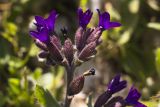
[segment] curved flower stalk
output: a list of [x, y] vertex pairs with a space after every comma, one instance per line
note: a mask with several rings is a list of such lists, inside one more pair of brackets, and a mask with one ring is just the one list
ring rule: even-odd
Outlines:
[[[85, 73], [82, 75], [74, 79], [73, 77], [74, 73], [75, 67], [78, 66], [85, 61], [87, 61], [93, 57], [96, 53], [96, 48], [101, 42], [101, 36], [104, 30], [107, 30], [111, 28], [118, 27], [121, 25], [117, 22], [110, 22], [110, 18], [109, 13], [105, 12], [101, 14], [99, 10], [98, 9], [99, 19], [99, 25], [94, 28], [87, 28], [87, 26], [92, 18], [93, 12], [89, 9], [84, 12], [83, 12], [81, 8], [79, 8], [77, 12], [78, 14], [79, 22], [79, 26], [75, 34], [75, 38], [74, 42], [67, 36], [67, 32], [69, 32], [65, 29], [61, 29], [63, 36], [65, 40], [63, 46], [61, 43], [60, 36], [56, 34], [55, 30], [54, 32], [55, 24], [58, 15], [57, 14], [54, 10], [49, 14], [48, 18], [44, 18], [40, 16], [35, 16], [35, 21], [36, 30], [31, 30], [30, 33], [31, 37], [35, 38], [35, 43], [41, 50], [38, 56], [46, 60], [46, 64], [55, 65], [61, 65], [65, 67], [67, 76], [67, 86], [65, 103], [65, 107], [69, 107], [71, 101], [73, 99], [68, 97], [73, 95], [78, 93], [82, 90], [84, 81], [85, 79], [84, 77], [90, 74], [91, 75], [90, 73]], [[115, 84], [118, 86], [116, 87], [110, 85], [106, 94], [112, 94], [120, 90], [124, 87], [125, 83], [125, 82], [121, 81], [123, 83], [119, 82], [118, 76], [111, 84]], [[74, 49], [74, 44], [76, 47], [76, 49]], [[89, 71], [96, 71], [93, 69]], [[121, 87], [119, 88], [117, 90], [117, 87]]]

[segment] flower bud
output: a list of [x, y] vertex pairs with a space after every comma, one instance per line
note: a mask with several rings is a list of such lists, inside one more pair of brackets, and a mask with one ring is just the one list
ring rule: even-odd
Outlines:
[[69, 95], [71, 95], [69, 96], [77, 94], [83, 89], [85, 78], [85, 76], [95, 75], [95, 69], [93, 68], [89, 70], [83, 73], [84, 74], [77, 77], [71, 82], [70, 87], [70, 91]]
[[104, 93], [99, 96], [95, 103], [94, 107], [102, 107], [102, 105], [104, 105], [111, 97], [112, 95], [113, 94], [108, 91], [105, 91]]
[[61, 46], [62, 48], [61, 43], [58, 37], [53, 35], [53, 36], [50, 37], [51, 43], [54, 43], [57, 47], [60, 51], [61, 50]]
[[48, 45], [49, 52], [50, 54], [52, 59], [56, 61], [57, 62], [62, 62], [63, 60], [62, 54], [61, 53], [57, 46], [52, 42], [49, 44]]
[[49, 54], [48, 52], [44, 51], [40, 51], [38, 55], [38, 57], [43, 58], [47, 58]]
[[100, 37], [102, 33], [102, 31], [100, 27], [95, 28], [94, 30], [89, 36], [86, 42], [87, 42], [87, 44], [91, 43], [92, 42], [97, 41]]
[[43, 50], [48, 51], [46, 44], [45, 44], [39, 40], [37, 38], [35, 41], [36, 46]]
[[93, 55], [94, 55], [96, 50], [95, 51], [96, 45], [96, 43], [94, 42], [92, 42], [90, 43], [84, 47], [82, 51], [80, 53], [78, 57], [80, 60], [84, 60]]
[[83, 45], [82, 45], [84, 41], [83, 42], [83, 37], [82, 37], [84, 34], [84, 29], [81, 27], [79, 27], [76, 32], [75, 36], [75, 40], [76, 48], [79, 50], [81, 50]]
[[72, 63], [73, 59], [73, 48], [72, 41], [70, 39], [66, 39], [64, 45], [63, 51], [65, 56], [69, 63], [70, 65]]
[[82, 89], [84, 85], [84, 81], [85, 79], [83, 75], [81, 75], [77, 77], [71, 82], [70, 87], [70, 91], [69, 95], [71, 96], [79, 93]]
[[84, 34], [86, 38], [87, 39], [94, 30], [93, 28], [88, 28], [85, 32]]

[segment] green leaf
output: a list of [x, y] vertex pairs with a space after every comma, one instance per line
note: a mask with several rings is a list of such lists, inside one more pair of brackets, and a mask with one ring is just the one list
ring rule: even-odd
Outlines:
[[41, 68], [37, 68], [33, 71], [35, 72], [31, 75], [35, 78], [34, 79], [38, 80], [41, 76], [42, 74], [42, 69]]
[[9, 86], [10, 88], [8, 90], [13, 93], [15, 94], [19, 94], [20, 92], [20, 83], [19, 79], [15, 78], [9, 78], [8, 83], [9, 81]]
[[36, 85], [35, 94], [35, 95], [39, 102], [41, 104], [45, 107], [60, 107], [60, 106], [57, 101], [53, 98], [50, 92], [46, 89], [45, 89], [38, 85]]

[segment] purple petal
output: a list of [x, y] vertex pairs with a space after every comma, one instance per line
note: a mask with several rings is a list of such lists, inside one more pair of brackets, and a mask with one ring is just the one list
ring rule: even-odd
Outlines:
[[[126, 99], [127, 101], [131, 101], [129, 100], [133, 101], [134, 100], [134, 101], [138, 101], [141, 96], [141, 95], [138, 91], [137, 89], [136, 89], [132, 86], [130, 90]], [[132, 99], [133, 99], [133, 100], [132, 100]]]
[[45, 18], [45, 23], [47, 28], [49, 31], [53, 31], [54, 29], [55, 22], [57, 15], [56, 11], [53, 10], [50, 14], [48, 18], [46, 20]]
[[30, 35], [33, 37], [38, 39], [38, 35], [39, 33], [35, 31], [30, 31]]
[[98, 8], [97, 10], [99, 17], [99, 26], [102, 26], [103, 28], [104, 24], [105, 23], [110, 22], [110, 16], [108, 12], [105, 12], [101, 14], [100, 10]]
[[93, 11], [92, 13], [90, 9], [89, 9], [84, 12], [83, 12], [81, 8], [79, 8], [77, 12], [78, 12], [79, 21], [79, 25], [85, 29], [86, 27], [90, 21], [93, 14]]
[[119, 83], [120, 79], [120, 75], [118, 75], [114, 77], [111, 81], [108, 86], [109, 89], [113, 86]]
[[120, 91], [126, 87], [127, 83], [124, 79], [124, 81], [120, 81], [120, 75], [116, 75], [118, 76], [114, 77], [114, 79], [111, 79], [113, 80], [109, 83], [108, 88], [107, 90], [114, 94], [115, 93], [119, 91]]
[[107, 30], [108, 29], [121, 26], [121, 24], [117, 22], [107, 22], [106, 24], [105, 22], [103, 28]]
[[122, 90], [123, 89], [127, 86], [127, 82], [126, 81], [122, 81], [117, 84], [115, 85], [117, 86], [112, 87], [110, 91], [113, 93], [115, 93]]
[[35, 15], [36, 25], [40, 25], [43, 26], [44, 24], [44, 18], [40, 16], [36, 16]]
[[128, 94], [128, 95], [125, 100], [128, 105], [133, 105], [135, 107], [148, 107], [143, 104], [137, 101], [140, 99], [141, 95], [138, 91], [137, 89], [132, 86]]
[[81, 8], [78, 8], [78, 11], [77, 11], [79, 19], [82, 19], [83, 17], [83, 12]]
[[110, 14], [108, 12], [104, 12], [101, 17], [103, 18], [103, 21], [108, 22], [110, 21]]
[[107, 12], [103, 12], [102, 14], [98, 8], [97, 10], [99, 17], [99, 22], [98, 26], [100, 26], [104, 29], [102, 30], [106, 30], [112, 28], [121, 26], [121, 24], [117, 22], [110, 22], [110, 14]]
[[30, 31], [30, 35], [39, 40], [42, 42], [47, 43], [49, 42], [49, 34], [47, 29], [43, 28], [40, 32], [32, 31]]

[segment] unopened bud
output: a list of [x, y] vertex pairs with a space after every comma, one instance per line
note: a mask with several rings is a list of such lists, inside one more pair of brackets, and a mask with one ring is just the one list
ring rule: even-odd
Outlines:
[[69, 95], [71, 95], [69, 96], [77, 94], [83, 89], [85, 78], [85, 76], [95, 75], [95, 69], [93, 68], [83, 73], [83, 75], [77, 77], [71, 82], [70, 87], [70, 91]]
[[78, 50], [81, 50], [82, 49], [82, 45], [84, 41], [83, 42], [83, 37], [82, 37], [84, 34], [84, 29], [81, 27], [79, 27], [76, 32], [75, 37], [75, 43]]
[[43, 58], [47, 58], [49, 54], [48, 52], [44, 51], [40, 51], [38, 55], [38, 57]]
[[70, 65], [72, 63], [73, 59], [73, 47], [72, 42], [69, 38], [65, 40], [63, 51], [65, 56], [69, 63]]
[[102, 31], [100, 27], [95, 28], [94, 30], [89, 36], [87, 40], [87, 44], [91, 43], [92, 42], [97, 41], [100, 37], [102, 33]]
[[54, 43], [57, 47], [60, 51], [61, 50], [61, 46], [62, 48], [61, 43], [61, 42], [59, 38], [56, 36], [54, 35], [50, 37], [51, 43]]
[[94, 42], [92, 42], [90, 43], [84, 47], [82, 51], [80, 52], [79, 57], [80, 60], [84, 60], [91, 56], [95, 54], [96, 43]]
[[102, 107], [111, 97], [112, 95], [113, 94], [108, 91], [107, 91], [105, 92], [99, 96], [95, 103], [94, 107]]
[[52, 42], [49, 44], [48, 43], [48, 48], [52, 59], [56, 61], [57, 62], [62, 62], [63, 60], [62, 54], [61, 53], [57, 46]]
[[45, 44], [37, 39], [35, 41], [36, 46], [43, 50], [47, 51], [48, 50], [46, 44]]

